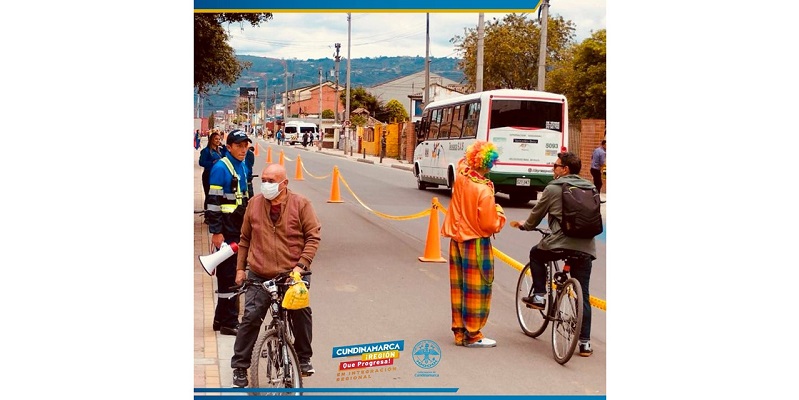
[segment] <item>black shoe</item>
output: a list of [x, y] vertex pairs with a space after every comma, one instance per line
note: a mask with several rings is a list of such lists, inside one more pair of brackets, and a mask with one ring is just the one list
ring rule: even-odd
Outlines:
[[590, 345], [590, 342], [581, 343], [583, 342], [579, 343], [579, 355], [583, 357], [588, 357], [592, 355], [593, 351], [593, 350]]
[[546, 300], [542, 296], [535, 295], [531, 296], [523, 297], [522, 300], [529, 308], [541, 310], [545, 309]]
[[310, 361], [305, 361], [307, 362], [302, 362], [300, 363], [300, 367], [301, 375], [304, 377], [310, 376], [315, 373], [315, 371]]
[[220, 328], [220, 334], [225, 335], [227, 335], [236, 336], [238, 332], [238, 328], [236, 327], [224, 327], [224, 326]]
[[235, 368], [233, 372], [233, 385], [236, 387], [247, 387], [248, 384], [247, 371], [245, 368]]

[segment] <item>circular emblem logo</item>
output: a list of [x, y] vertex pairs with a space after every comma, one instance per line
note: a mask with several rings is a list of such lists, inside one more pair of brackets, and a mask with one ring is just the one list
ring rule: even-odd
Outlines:
[[441, 361], [441, 349], [434, 340], [422, 340], [413, 347], [412, 356], [414, 363], [421, 368], [428, 369], [435, 367]]

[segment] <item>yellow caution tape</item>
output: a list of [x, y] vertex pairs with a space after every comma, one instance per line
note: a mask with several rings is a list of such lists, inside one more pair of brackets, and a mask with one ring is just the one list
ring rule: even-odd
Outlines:
[[344, 178], [339, 173], [339, 177], [341, 181], [346, 188], [359, 203], [365, 208], [371, 212], [375, 214], [384, 218], [395, 220], [407, 220], [419, 218], [429, 215], [431, 211], [429, 208], [421, 212], [412, 215], [402, 216], [395, 216], [383, 213], [372, 209], [362, 202], [355, 194], [351, 189]]

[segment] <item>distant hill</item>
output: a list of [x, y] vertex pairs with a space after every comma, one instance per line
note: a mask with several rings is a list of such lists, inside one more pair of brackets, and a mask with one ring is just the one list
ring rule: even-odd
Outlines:
[[[205, 115], [214, 110], [233, 109], [239, 92], [239, 87], [259, 87], [259, 97], [263, 98], [265, 79], [267, 84], [266, 90], [269, 96], [268, 105], [272, 104], [274, 94], [280, 103], [280, 94], [286, 90], [283, 61], [279, 59], [251, 56], [237, 56], [238, 60], [252, 62], [252, 67], [245, 71], [235, 85], [213, 88], [203, 107]], [[380, 57], [376, 58], [354, 58], [351, 62], [352, 71], [350, 76], [352, 88], [362, 86], [366, 88], [424, 70], [424, 57]], [[319, 68], [321, 67], [324, 75], [323, 80], [335, 81], [335, 75], [330, 73], [335, 70], [335, 61], [331, 58], [326, 59], [285, 60], [289, 75], [287, 81], [289, 89], [319, 84]], [[457, 82], [465, 82], [465, 76], [457, 66], [459, 59], [453, 58], [431, 58], [430, 71]], [[346, 59], [342, 56], [339, 67], [339, 84], [343, 87], [346, 83]]]

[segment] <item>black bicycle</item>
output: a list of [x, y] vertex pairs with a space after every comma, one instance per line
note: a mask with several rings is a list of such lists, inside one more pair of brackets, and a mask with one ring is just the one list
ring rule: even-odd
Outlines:
[[[246, 279], [233, 296], [240, 295], [253, 286], [257, 286], [257, 290], [264, 289], [270, 296], [269, 308], [272, 318], [271, 322], [265, 326], [265, 334], [259, 338], [253, 349], [251, 364], [249, 371], [249, 380], [251, 388], [302, 388], [302, 381], [299, 358], [293, 346], [294, 340], [287, 313], [289, 311], [281, 306], [286, 289], [295, 284], [287, 273], [283, 273], [270, 280], [261, 282], [256, 280]], [[291, 395], [300, 396], [301, 392], [282, 391], [278, 392], [256, 392], [251, 395]], [[310, 275], [310, 271], [303, 271], [301, 276]]]
[[[547, 270], [546, 299], [545, 308], [541, 310], [534, 308], [521, 299], [533, 295], [531, 268], [529, 263], [523, 268], [518, 279], [516, 294], [516, 313], [521, 328], [526, 335], [535, 338], [542, 334], [546, 329], [549, 322], [553, 322], [552, 335], [552, 347], [555, 360], [560, 364], [564, 364], [570, 360], [577, 345], [582, 324], [583, 310], [583, 295], [580, 283], [569, 275], [570, 264], [584, 257], [570, 252], [564, 252], [562, 260], [565, 260], [563, 268], [559, 267], [559, 261], [553, 261], [545, 263]], [[545, 237], [551, 235], [550, 231], [538, 228], [532, 229], [539, 232]]]

